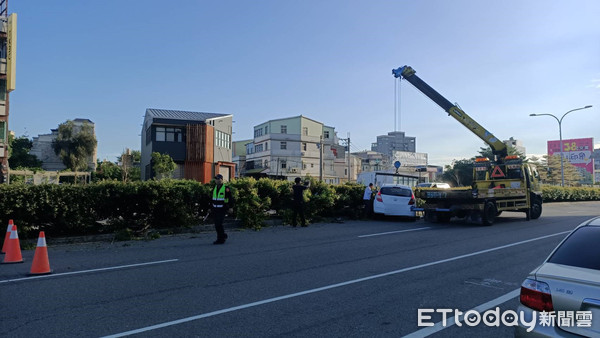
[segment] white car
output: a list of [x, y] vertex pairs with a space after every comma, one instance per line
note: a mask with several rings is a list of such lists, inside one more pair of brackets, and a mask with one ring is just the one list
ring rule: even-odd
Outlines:
[[376, 214], [380, 214], [388, 216], [401, 216], [408, 217], [412, 219], [416, 219], [416, 212], [414, 211], [415, 205], [415, 199], [412, 188], [406, 185], [394, 184], [384, 184], [377, 193], [373, 202], [373, 212]]

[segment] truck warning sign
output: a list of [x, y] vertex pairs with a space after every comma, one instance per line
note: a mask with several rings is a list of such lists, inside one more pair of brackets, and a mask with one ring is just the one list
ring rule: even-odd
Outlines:
[[500, 178], [505, 177], [505, 175], [501, 169], [500, 166], [496, 165], [491, 175], [492, 178]]

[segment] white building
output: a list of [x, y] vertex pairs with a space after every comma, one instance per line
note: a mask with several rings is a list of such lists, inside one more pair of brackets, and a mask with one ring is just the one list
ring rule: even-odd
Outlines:
[[242, 174], [248, 176], [264, 176], [277, 177], [292, 180], [296, 177], [303, 177], [308, 175], [317, 178], [321, 177], [325, 183], [337, 184], [347, 180], [347, 171], [341, 181], [336, 170], [338, 166], [347, 165], [346, 160], [340, 162], [338, 141], [334, 127], [326, 126], [322, 123], [301, 115], [293, 117], [271, 120], [255, 126], [253, 141], [246, 144], [246, 161], [245, 170], [241, 170]]
[[[50, 134], [41, 134], [36, 137], [33, 137], [32, 146], [29, 154], [34, 155], [42, 162], [42, 168], [47, 171], [60, 171], [66, 169], [66, 167], [58, 155], [57, 156], [52, 147], [52, 143], [58, 136], [58, 129], [52, 129]], [[73, 120], [75, 134], [78, 132], [84, 124], [90, 125], [95, 137], [95, 124], [90, 120], [77, 118]], [[97, 147], [96, 147], [93, 154], [88, 157], [88, 171], [96, 171]]]

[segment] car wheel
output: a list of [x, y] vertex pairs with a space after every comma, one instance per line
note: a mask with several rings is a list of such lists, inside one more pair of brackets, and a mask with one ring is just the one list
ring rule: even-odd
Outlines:
[[487, 226], [491, 226], [494, 222], [496, 217], [497, 211], [495, 204], [492, 202], [487, 202], [484, 206], [484, 208], [482, 216], [482, 221], [483, 225]]

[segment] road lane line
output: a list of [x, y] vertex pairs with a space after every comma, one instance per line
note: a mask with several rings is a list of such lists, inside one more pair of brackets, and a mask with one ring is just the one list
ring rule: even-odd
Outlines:
[[411, 229], [395, 231], [388, 232], [371, 234], [358, 236], [359, 238], [363, 238], [391, 234], [407, 232], [422, 230], [431, 229], [431, 227], [424, 227], [420, 228]]
[[0, 284], [3, 283], [15, 282], [20, 281], [36, 279], [44, 278], [48, 278], [68, 275], [88, 273], [94, 272], [114, 270], [127, 268], [134, 267], [144, 266], [149, 265], [166, 263], [178, 261], [180, 259], [169, 259], [171, 260], [166, 260], [150, 262], [134, 264], [119, 266], [87, 270], [78, 271], [62, 273], [45, 275], [27, 277], [15, 279], [4, 280], [0, 280]]
[[[402, 337], [404, 338], [415, 338], [426, 337], [450, 327], [456, 324], [456, 315], [446, 320], [446, 325], [444, 326], [442, 321], [438, 322], [433, 326], [424, 328]], [[470, 310], [462, 312], [465, 313], [472, 311], [477, 311], [478, 313], [482, 313], [497, 306], [506, 302], [520, 295], [520, 288], [519, 288], [488, 302], [480, 305]]]
[[317, 288], [254, 302], [189, 317], [128, 331], [106, 336], [104, 338], [121, 337], [136, 334], [189, 322], [222, 314], [232, 312], [266, 304], [314, 293], [376, 279], [435, 265], [450, 262], [457, 260], [508, 248], [548, 238], [570, 233], [572, 231], [565, 231], [558, 233], [552, 234], [534, 238], [484, 250], [427, 263], [379, 274], [339, 283], [329, 285]]

